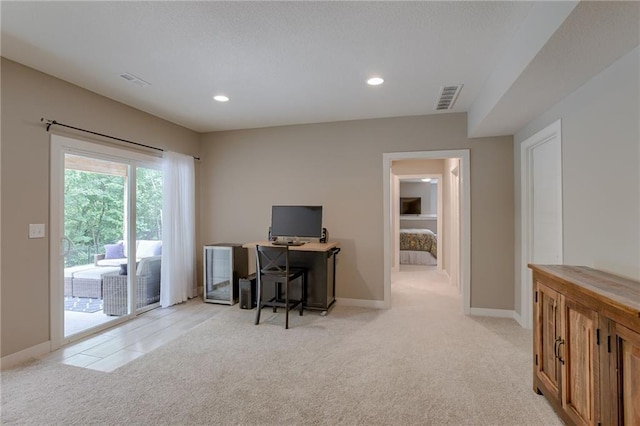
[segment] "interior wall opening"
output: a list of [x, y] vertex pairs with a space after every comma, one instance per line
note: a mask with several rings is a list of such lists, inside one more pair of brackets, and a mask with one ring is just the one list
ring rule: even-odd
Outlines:
[[[468, 170], [469, 162], [468, 150], [451, 151], [431, 151], [411, 153], [393, 153], [384, 155], [385, 227], [385, 307], [392, 306], [391, 289], [394, 280], [403, 279], [399, 272], [410, 271], [413, 279], [423, 279], [415, 275], [424, 273], [424, 279], [432, 278], [453, 286], [461, 297], [463, 312], [468, 313], [470, 309], [469, 272], [470, 235], [469, 230], [470, 219]], [[439, 272], [442, 276], [432, 275]]]

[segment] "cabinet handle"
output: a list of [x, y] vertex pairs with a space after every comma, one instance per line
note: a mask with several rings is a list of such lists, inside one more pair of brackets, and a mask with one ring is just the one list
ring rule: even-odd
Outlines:
[[554, 346], [554, 357], [557, 359], [559, 357], [558, 353], [558, 349], [559, 345], [558, 344], [563, 340], [559, 337], [555, 339]]
[[563, 365], [565, 364], [565, 362], [560, 356], [560, 346], [564, 344], [566, 342], [562, 339], [559, 340], [557, 347], [557, 357], [560, 363]]

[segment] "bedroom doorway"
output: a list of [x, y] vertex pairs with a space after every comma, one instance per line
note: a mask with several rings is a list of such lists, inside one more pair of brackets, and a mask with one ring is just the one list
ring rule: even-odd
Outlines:
[[[408, 174], [403, 173], [399, 170], [392, 170], [399, 181], [398, 190], [391, 197], [399, 206], [399, 214], [394, 214], [393, 228], [394, 242], [392, 271], [398, 271], [404, 265], [415, 265], [436, 266], [438, 271], [443, 269], [442, 252], [442, 244], [437, 244], [438, 236], [443, 235], [443, 206], [442, 173]], [[443, 167], [444, 160], [424, 160], [423, 164], [425, 171], [430, 169], [435, 172], [439, 172]], [[394, 162], [394, 166], [400, 166], [404, 161]], [[419, 250], [410, 250], [415, 247]]]
[[[431, 175], [438, 179], [437, 191], [441, 200], [437, 203], [441, 208], [436, 215], [440, 226], [436, 233], [437, 240], [438, 263], [451, 280], [452, 284], [458, 288], [461, 295], [462, 309], [465, 314], [470, 313], [470, 194], [469, 171], [469, 150], [452, 150], [448, 151], [434, 151], [387, 153], [383, 154], [384, 228], [384, 306], [388, 308], [391, 304], [391, 283], [392, 271], [397, 270], [399, 265], [399, 223], [401, 218], [400, 187], [401, 177], [414, 179], [416, 175], [426, 178]], [[450, 199], [454, 193], [455, 203]]]

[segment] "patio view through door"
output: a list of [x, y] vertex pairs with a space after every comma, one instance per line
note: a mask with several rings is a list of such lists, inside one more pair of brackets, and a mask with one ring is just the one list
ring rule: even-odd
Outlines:
[[[52, 331], [57, 330], [58, 338], [52, 333], [53, 346], [76, 340], [118, 322], [130, 319], [139, 313], [159, 306], [162, 239], [162, 173], [159, 159], [152, 157], [146, 162], [126, 157], [128, 151], [121, 151], [122, 157], [112, 155], [118, 149], [109, 149], [80, 141], [70, 144], [90, 149], [79, 149], [54, 144], [52, 151], [52, 166], [56, 166], [54, 157], [59, 156], [59, 171], [51, 175], [57, 175], [59, 188], [51, 194], [61, 196], [60, 202], [52, 203], [58, 205], [58, 218], [52, 210], [52, 239], [55, 223], [59, 223], [59, 246], [56, 268], [52, 267], [52, 291], [52, 306], [57, 305], [60, 309], [52, 309]], [[55, 311], [63, 313], [61, 323], [56, 328]], [[52, 241], [52, 259], [56, 254], [55, 245]], [[65, 143], [71, 140], [60, 137]]]

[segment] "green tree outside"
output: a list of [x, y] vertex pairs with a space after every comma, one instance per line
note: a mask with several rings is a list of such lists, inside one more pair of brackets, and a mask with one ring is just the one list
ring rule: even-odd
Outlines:
[[[125, 203], [125, 177], [121, 176], [66, 169], [65, 176], [64, 200], [65, 204], [65, 236], [71, 241], [71, 248], [65, 260], [65, 267], [93, 263], [95, 254], [104, 253], [104, 245], [117, 242], [124, 239]], [[162, 236], [162, 171], [138, 167], [136, 171], [136, 239], [160, 240]]]
[[147, 168], [138, 167], [136, 175], [137, 177], [136, 192], [137, 196], [136, 223], [136, 238], [139, 240], [162, 240], [162, 188], [163, 184], [161, 171]]

